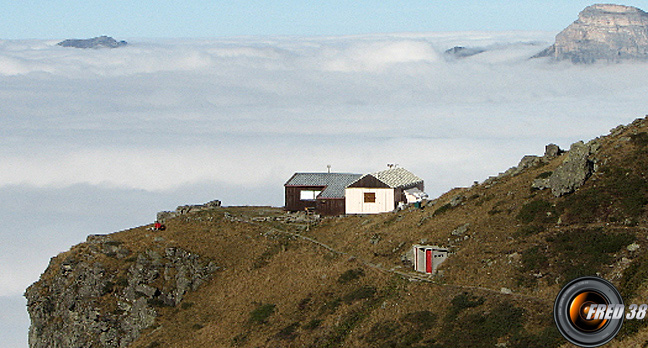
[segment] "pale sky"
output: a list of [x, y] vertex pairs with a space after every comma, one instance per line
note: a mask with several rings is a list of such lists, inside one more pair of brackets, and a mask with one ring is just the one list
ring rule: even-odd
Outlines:
[[[74, 1], [68, 0], [42, 0], [26, 1], [0, 0], [0, 39], [39, 39], [82, 38], [105, 35], [121, 38], [142, 38], [211, 37], [275, 35], [303, 36], [342, 35], [395, 32], [482, 31], [537, 30], [558, 32], [575, 20], [579, 12], [593, 2], [588, 1], [542, 0], [521, 0], [513, 2], [500, 0], [478, 1], [457, 0], [449, 1], [420, 0], [398, 1], [391, 0], [379, 1], [355, 0], [337, 1], [261, 1], [255, 0], [221, 1], [193, 0], [187, 1], [167, 0], [115, 1], [95, 0]], [[622, 4], [648, 10], [648, 1], [629, 1]]]
[[[224, 205], [283, 205], [283, 184], [295, 171], [324, 171], [332, 163], [334, 171], [364, 173], [384, 169], [386, 163], [398, 163], [424, 179], [432, 198], [456, 186], [468, 186], [515, 165], [526, 154], [541, 154], [549, 141], [567, 149], [572, 142], [590, 139], [646, 114], [647, 63], [582, 66], [527, 58], [552, 44], [554, 35], [574, 21], [581, 10], [592, 3], [584, 1], [364, 1], [307, 2], [123, 0], [0, 0], [0, 241], [0, 341], [3, 348], [26, 348], [29, 323], [22, 294], [47, 266], [50, 258], [95, 233], [107, 233], [152, 222], [158, 211], [220, 198]], [[100, 35], [129, 41], [132, 45], [114, 50], [80, 50], [57, 47], [52, 39], [86, 38]], [[442, 51], [457, 45], [487, 49], [485, 53], [459, 60], [447, 59]], [[648, 0], [625, 3], [648, 11]], [[180, 41], [156, 38], [215, 38]], [[411, 34], [361, 35], [406, 32]]]

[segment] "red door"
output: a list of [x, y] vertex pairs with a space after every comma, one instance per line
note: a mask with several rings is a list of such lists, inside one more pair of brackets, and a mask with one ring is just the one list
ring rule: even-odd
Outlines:
[[432, 273], [432, 251], [431, 249], [427, 249], [426, 252], [426, 272], [428, 273]]

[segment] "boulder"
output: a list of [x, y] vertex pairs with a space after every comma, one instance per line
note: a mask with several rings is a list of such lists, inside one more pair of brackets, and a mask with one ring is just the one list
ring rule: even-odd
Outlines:
[[631, 252], [633, 252], [641, 248], [639, 244], [635, 242], [627, 246], [626, 249]]
[[451, 232], [451, 235], [456, 236], [463, 236], [468, 230], [470, 226], [470, 223], [466, 223], [458, 227]]
[[544, 157], [545, 159], [550, 160], [557, 157], [563, 153], [563, 152], [558, 145], [552, 143], [545, 146], [545, 150]]
[[520, 161], [517, 167], [512, 168], [508, 170], [505, 174], [510, 175], [517, 175], [521, 173], [527, 169], [535, 166], [542, 162], [542, 158], [538, 156], [534, 155], [525, 155]]
[[535, 189], [544, 189], [549, 188], [554, 196], [559, 197], [573, 192], [585, 183], [585, 182], [591, 175], [594, 170], [594, 160], [592, 155], [595, 154], [599, 147], [598, 143], [594, 141], [586, 144], [581, 141], [571, 145], [570, 149], [567, 156], [561, 165], [547, 178], [535, 179], [531, 185]]
[[463, 202], [465, 198], [463, 195], [456, 195], [451, 199], [449, 203], [451, 207], [455, 207], [463, 203]]

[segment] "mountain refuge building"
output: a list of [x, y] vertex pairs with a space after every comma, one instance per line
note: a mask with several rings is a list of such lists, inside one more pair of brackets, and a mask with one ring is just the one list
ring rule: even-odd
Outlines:
[[284, 184], [285, 190], [285, 201], [284, 210], [293, 212], [298, 211], [312, 210], [322, 215], [332, 216], [345, 214], [345, 201], [344, 196], [346, 187], [361, 177], [361, 174], [341, 173], [296, 173]]
[[393, 211], [401, 204], [413, 203], [427, 197], [424, 193], [424, 181], [406, 169], [397, 167], [365, 175], [349, 185], [345, 190], [345, 214], [374, 214]]
[[335, 173], [296, 173], [284, 184], [285, 190], [285, 201], [284, 210], [292, 212], [310, 210], [322, 215], [333, 216], [347, 214], [374, 214], [393, 211], [401, 205], [418, 202], [427, 197], [424, 191], [424, 183], [422, 179], [403, 168], [389, 168], [389, 169], [369, 174]]

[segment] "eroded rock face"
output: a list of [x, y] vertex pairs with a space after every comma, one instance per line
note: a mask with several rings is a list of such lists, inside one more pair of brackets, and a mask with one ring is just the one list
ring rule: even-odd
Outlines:
[[532, 185], [533, 188], [542, 190], [547, 188], [551, 189], [553, 195], [559, 197], [573, 192], [585, 183], [586, 180], [590, 177], [594, 170], [595, 159], [592, 157], [599, 150], [599, 145], [596, 141], [592, 141], [586, 144], [581, 141], [571, 145], [570, 149], [567, 156], [561, 165], [547, 178], [543, 178], [535, 179]]
[[598, 61], [616, 61], [629, 59], [648, 60], [648, 13], [634, 7], [609, 4], [596, 4], [586, 8], [579, 14], [579, 18], [556, 36], [555, 44], [533, 57], [552, 57], [557, 60], [570, 60], [575, 63], [592, 63]]
[[[515, 176], [523, 173], [527, 170], [547, 163], [553, 159], [561, 155], [564, 151], [560, 149], [558, 145], [552, 144], [548, 144], [545, 148], [545, 154], [541, 157], [534, 155], [525, 155], [520, 161], [516, 167], [512, 167], [496, 176], [492, 176], [483, 182], [486, 187], [490, 187], [503, 178]], [[545, 184], [542, 188], [547, 188]], [[539, 190], [539, 187], [533, 187]]]
[[[211, 276], [219, 267], [197, 255], [178, 248], [165, 248], [159, 252], [152, 250], [137, 254], [131, 253], [122, 243], [111, 240], [106, 236], [91, 236], [85, 244], [73, 251], [54, 258], [40, 280], [28, 288], [25, 294], [31, 319], [29, 342], [30, 348], [105, 347], [110, 348], [125, 347], [137, 339], [142, 332], [154, 324], [160, 307], [178, 305], [187, 292], [195, 290]], [[123, 255], [132, 255], [126, 259]]]

